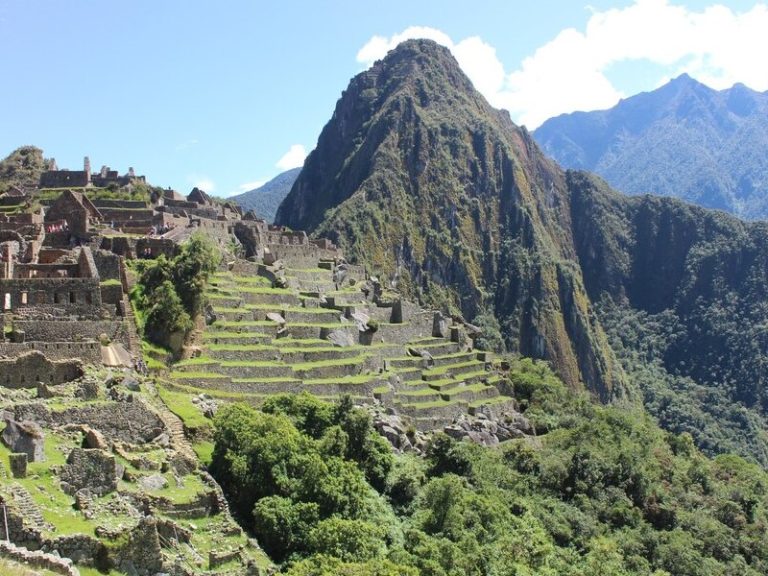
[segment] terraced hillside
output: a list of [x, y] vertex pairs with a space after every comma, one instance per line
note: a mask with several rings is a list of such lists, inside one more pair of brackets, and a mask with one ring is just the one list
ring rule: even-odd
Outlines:
[[[418, 429], [430, 429], [449, 423], [459, 414], [477, 411], [484, 407], [502, 409], [511, 405], [512, 399], [501, 395], [496, 385], [501, 378], [491, 371], [491, 359], [487, 353], [473, 350], [461, 327], [399, 299], [397, 295], [383, 293], [363, 278], [363, 271], [331, 259], [318, 259], [314, 267], [294, 268], [290, 258], [280, 261], [285, 267], [240, 261], [215, 275], [206, 292], [210, 303], [206, 325], [194, 355], [174, 365], [168, 386], [178, 392], [205, 394], [218, 399], [245, 400], [258, 405], [270, 394], [307, 391], [327, 400], [349, 394], [357, 403], [370, 403], [375, 399], [409, 417]], [[307, 258], [293, 260], [296, 265], [307, 266]]]

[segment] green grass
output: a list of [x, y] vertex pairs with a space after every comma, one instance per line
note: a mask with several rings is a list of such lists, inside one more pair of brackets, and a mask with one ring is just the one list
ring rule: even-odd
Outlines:
[[268, 334], [244, 331], [245, 332], [217, 331], [210, 332], [206, 331], [203, 334], [203, 340], [238, 338], [272, 338]]
[[186, 380], [197, 379], [226, 379], [228, 376], [220, 374], [209, 372], [189, 372], [173, 371], [170, 375], [171, 378], [176, 379]]
[[171, 412], [172, 412], [181, 419], [186, 427], [196, 429], [198, 428], [211, 427], [211, 421], [205, 418], [197, 407], [192, 401], [190, 395], [180, 392], [170, 390], [160, 384], [157, 388], [159, 396]]
[[214, 442], [205, 440], [193, 443], [192, 447], [196, 454], [198, 458], [205, 467], [209, 466], [212, 460], [213, 451], [215, 446]]
[[309, 370], [313, 368], [317, 368], [331, 366], [363, 364], [367, 358], [364, 354], [353, 358], [334, 360], [325, 360], [309, 362], [290, 364], [294, 371]]
[[468, 392], [479, 392], [491, 388], [485, 384], [481, 383], [471, 384], [472, 385], [460, 386], [456, 387], [449, 390], [441, 390], [440, 393], [451, 397], [458, 394]]
[[[29, 566], [6, 559], [0, 559], [0, 573], [4, 576], [59, 576], [53, 572], [39, 568], [30, 568]], [[81, 570], [81, 576], [91, 576], [91, 574], [86, 574]], [[99, 572], [94, 573], [102, 576]]]
[[274, 346], [262, 344], [206, 344], [206, 349], [210, 351], [238, 351], [247, 352], [270, 351], [278, 352], [278, 349]]
[[186, 359], [179, 362], [175, 365], [176, 367], [193, 366], [212, 364], [218, 364], [218, 361], [209, 357], [205, 356], [198, 356], [200, 357]]
[[475, 366], [483, 366], [483, 363], [476, 360], [471, 361], [448, 365], [442, 366], [427, 370], [425, 370], [423, 374], [427, 376], [445, 374], [449, 372], [454, 370], [458, 370]]
[[383, 373], [379, 374], [366, 374], [345, 376], [334, 378], [311, 379], [307, 379], [303, 381], [304, 384], [309, 386], [313, 385], [342, 384], [360, 384], [369, 382], [378, 379], [388, 377], [388, 373]]
[[[77, 444], [70, 439], [66, 439], [55, 433], [50, 433], [45, 438], [44, 449], [46, 460], [42, 462], [33, 462], [28, 464], [26, 478], [13, 480], [24, 487], [28, 491], [39, 508], [45, 521], [56, 528], [56, 534], [60, 535], [81, 533], [90, 535], [94, 534], [95, 524], [89, 521], [72, 508], [72, 498], [60, 490], [58, 476], [51, 470], [55, 466], [63, 466], [66, 462], [65, 450], [67, 452]], [[8, 457], [10, 452], [5, 446], [0, 444], [0, 457], [9, 470]]]
[[441, 407], [458, 406], [463, 403], [458, 399], [456, 400], [447, 401], [443, 400], [437, 400], [428, 402], [424, 402], [418, 403], [419, 402], [409, 403], [400, 403], [401, 406], [407, 408], [424, 409]]

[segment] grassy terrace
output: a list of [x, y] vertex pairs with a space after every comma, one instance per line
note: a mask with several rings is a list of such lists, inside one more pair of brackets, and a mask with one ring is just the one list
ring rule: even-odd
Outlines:
[[243, 307], [250, 310], [262, 310], [269, 311], [278, 310], [290, 313], [292, 312], [297, 313], [317, 314], [319, 316], [331, 316], [338, 317], [340, 313], [338, 310], [323, 308], [309, 308], [298, 306], [293, 306], [281, 304], [267, 304], [260, 303], [256, 304], [247, 304]]
[[466, 368], [478, 367], [482, 367], [483, 363], [476, 360], [471, 361], [446, 365], [423, 371], [425, 377], [441, 375], [457, 370], [462, 370]]
[[213, 379], [225, 379], [229, 378], [225, 375], [211, 372], [189, 372], [173, 371], [170, 376], [175, 379], [193, 380], [198, 379], [202, 379], [206, 380]]
[[480, 383], [463, 386], [460, 386], [446, 390], [441, 390], [440, 393], [441, 395], [451, 397], [458, 394], [470, 392], [480, 392], [488, 389], [493, 387]]
[[[237, 321], [218, 320], [210, 326], [215, 329], [226, 328], [251, 327], [274, 327], [275, 323], [271, 321], [241, 320]], [[242, 309], [233, 309], [229, 311], [239, 311]], [[214, 312], [218, 309], [214, 308]]]
[[223, 331], [207, 332], [207, 331], [203, 333], [203, 340], [224, 339], [232, 338], [233, 339], [246, 337], [257, 338], [271, 338], [271, 336], [262, 333], [254, 332]]
[[326, 360], [291, 364], [292, 369], [295, 371], [300, 371], [329, 366], [346, 366], [364, 363], [369, 356], [367, 355], [361, 355], [352, 358], [337, 360]]
[[436, 400], [425, 402], [410, 402], [408, 403], [400, 402], [400, 406], [404, 408], [419, 409], [437, 408], [455, 406], [466, 405], [466, 403], [458, 399], [448, 401], [440, 399], [442, 400]]
[[386, 372], [374, 374], [365, 374], [339, 377], [335, 378], [309, 379], [304, 380], [303, 383], [308, 386], [317, 385], [342, 384], [363, 384], [375, 380], [388, 378], [390, 373]]
[[212, 351], [235, 351], [250, 352], [273, 351], [278, 352], [277, 348], [271, 345], [261, 344], [216, 344], [210, 343], [206, 345], [206, 349]]

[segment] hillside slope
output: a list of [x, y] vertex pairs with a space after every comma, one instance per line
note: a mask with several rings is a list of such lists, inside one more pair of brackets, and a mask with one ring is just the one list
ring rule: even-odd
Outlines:
[[503, 336], [507, 349], [552, 360], [565, 380], [574, 387], [584, 382], [604, 399], [622, 394], [621, 376], [584, 292], [571, 236], [567, 185], [564, 172], [540, 153], [527, 131], [514, 126], [507, 113], [494, 110], [473, 87], [447, 49], [427, 40], [403, 43], [383, 60], [352, 80], [288, 196], [278, 211], [275, 222], [334, 238], [352, 259], [368, 264], [374, 271], [390, 277], [405, 293], [444, 307]]
[[[768, 260], [768, 231], [763, 224], [751, 224], [676, 201], [650, 197], [628, 198], [614, 192], [600, 179], [580, 172], [565, 172], [543, 154], [526, 131], [514, 125], [506, 114], [495, 110], [475, 91], [448, 51], [429, 41], [409, 41], [351, 81], [275, 221], [334, 238], [351, 257], [424, 301], [444, 306], [483, 327], [490, 342], [498, 333], [509, 350], [551, 361], [559, 374], [574, 388], [583, 383], [602, 399], [620, 397], [626, 392], [624, 369], [651, 409], [670, 429], [689, 430], [701, 445], [713, 453], [729, 448], [768, 463], [768, 439], [762, 431], [767, 405], [763, 328], [768, 320], [765, 271]], [[614, 358], [619, 353], [624, 370]]]
[[768, 93], [760, 93], [738, 84], [727, 90], [716, 91], [683, 74], [654, 91], [627, 98], [609, 110], [565, 114], [549, 120], [533, 133], [545, 152], [566, 167], [597, 172], [616, 188], [630, 194], [650, 193], [676, 197], [707, 207], [721, 209], [749, 219], [766, 218], [768, 212]]

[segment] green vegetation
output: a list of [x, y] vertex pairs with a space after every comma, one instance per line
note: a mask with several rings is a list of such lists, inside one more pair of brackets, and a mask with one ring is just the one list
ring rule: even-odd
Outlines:
[[205, 284], [218, 266], [220, 256], [213, 242], [204, 234], [196, 233], [183, 246], [178, 256], [169, 261], [163, 254], [155, 260], [134, 260], [139, 277], [139, 281], [131, 295], [134, 305], [141, 313], [142, 327], [145, 337], [154, 344], [165, 347], [178, 347], [186, 334], [193, 326], [192, 319], [203, 309]]
[[0, 162], [0, 193], [4, 192], [12, 186], [16, 186], [25, 189], [37, 188], [42, 172], [48, 169], [50, 160], [44, 158], [42, 150], [33, 146], [22, 146], [11, 153]]
[[675, 575], [684, 576], [757, 576], [768, 571], [768, 473], [736, 456], [721, 456], [712, 460], [698, 452], [690, 435], [664, 432], [640, 411], [599, 406], [568, 390], [543, 362], [514, 361], [508, 376], [525, 413], [543, 433], [535, 440], [512, 440], [495, 450], [454, 440], [443, 434], [435, 434], [423, 459], [409, 455], [393, 457], [373, 431], [367, 414], [345, 403], [330, 405], [307, 395], [271, 397], [260, 411], [241, 405], [229, 405], [217, 414], [212, 469], [250, 530], [287, 575], [378, 574], [589, 576]]

